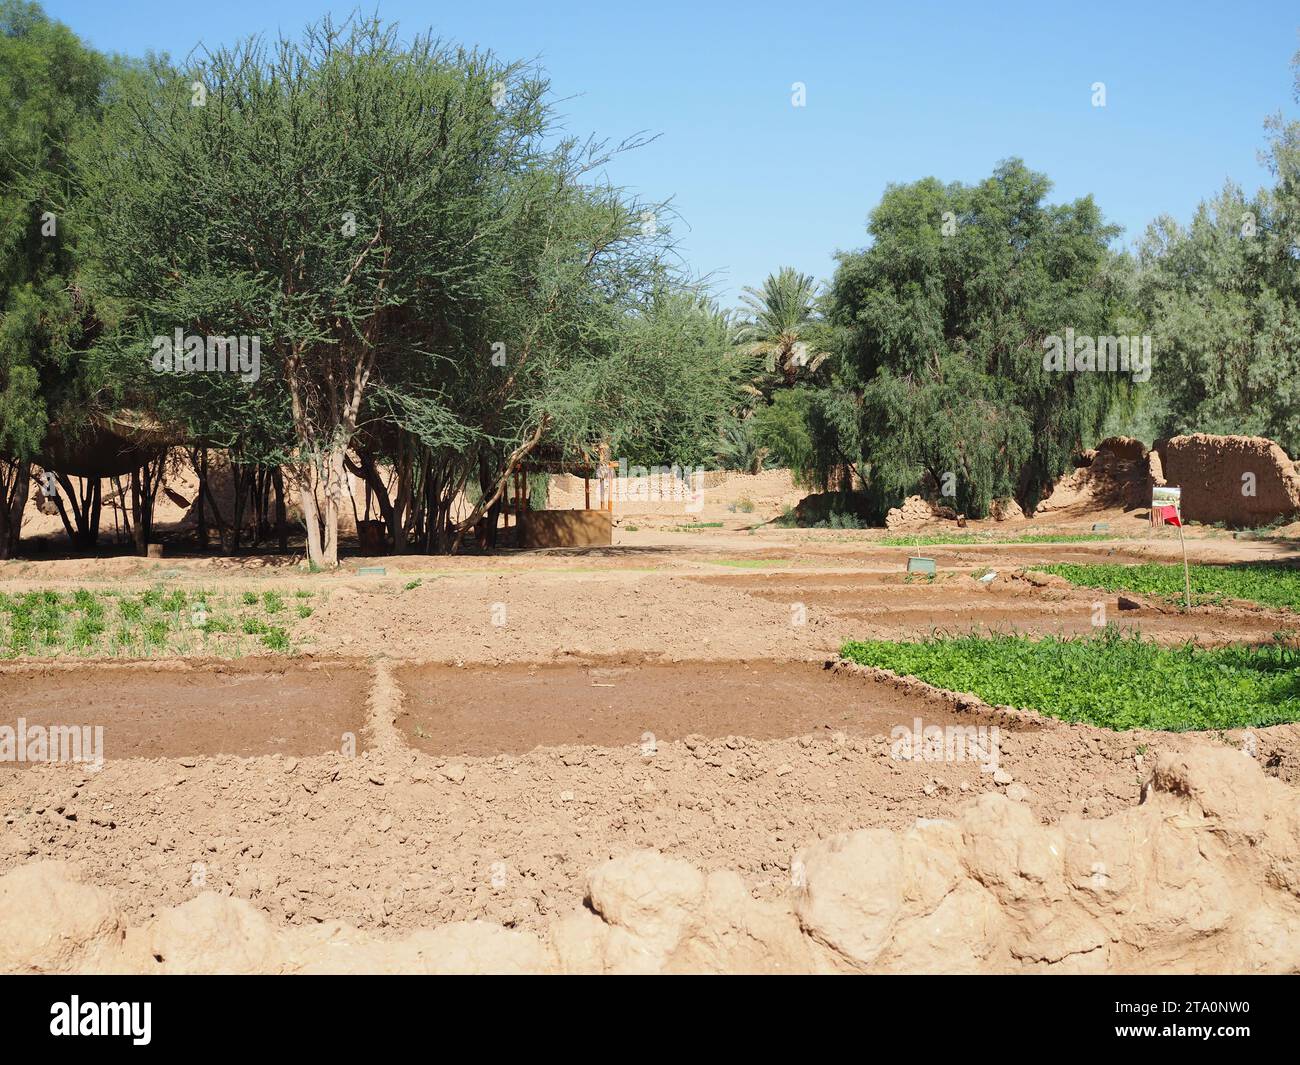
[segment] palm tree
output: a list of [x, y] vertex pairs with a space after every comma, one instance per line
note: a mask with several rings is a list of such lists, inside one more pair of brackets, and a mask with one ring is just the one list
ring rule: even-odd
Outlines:
[[[819, 286], [815, 279], [790, 267], [783, 267], [775, 274], [767, 276], [761, 291], [747, 286], [743, 291], [742, 300], [752, 319], [739, 329], [738, 338], [752, 354], [764, 356], [767, 374], [781, 374], [786, 385], [794, 385], [801, 368], [811, 377], [829, 355], [826, 351], [812, 352], [809, 348], [821, 326], [817, 310]], [[766, 392], [776, 382], [770, 382]]]

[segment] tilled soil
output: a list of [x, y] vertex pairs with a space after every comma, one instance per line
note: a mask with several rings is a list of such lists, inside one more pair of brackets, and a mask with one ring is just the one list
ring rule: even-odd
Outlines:
[[[348, 737], [360, 749], [368, 678], [353, 663], [300, 664], [267, 659], [209, 663], [174, 662], [161, 669], [156, 664], [0, 666], [0, 724], [52, 727], [102, 728], [102, 757], [107, 760], [231, 754], [246, 757], [276, 753], [301, 755], [341, 749]], [[0, 770], [29, 765], [25, 762], [0, 762]]]
[[[104, 716], [132, 757], [116, 757], [107, 734], [104, 769], [51, 764], [0, 774], [0, 873], [41, 856], [70, 860], [89, 881], [115, 890], [133, 923], [210, 889], [248, 899], [277, 922], [299, 925], [335, 917], [367, 928], [407, 930], [474, 916], [535, 930], [581, 903], [586, 872], [608, 858], [649, 846], [707, 869], [734, 869], [757, 899], [787, 894], [794, 851], [840, 831], [951, 816], [978, 793], [1015, 788], [1041, 819], [1105, 815], [1138, 802], [1145, 771], [1159, 751], [1244, 744], [1241, 735], [1126, 733], [999, 717], [1001, 785], [975, 761], [931, 762], [891, 757], [891, 726], [990, 720], [933, 693], [819, 671], [846, 639], [995, 624], [1031, 632], [1086, 631], [1099, 598], [1114, 619], [1163, 640], [1267, 639], [1294, 619], [1278, 612], [1201, 607], [1190, 618], [1151, 607], [1120, 618], [1111, 598], [1082, 589], [1041, 588], [1010, 580], [976, 588], [972, 574], [1061, 557], [1045, 547], [986, 549], [934, 584], [903, 581], [898, 550], [777, 534], [728, 541], [725, 551], [697, 543], [479, 559], [386, 558], [387, 576], [309, 575], [294, 567], [232, 560], [176, 561], [172, 581], [259, 588], [313, 588], [316, 611], [301, 627], [306, 655], [243, 660], [217, 673], [209, 662], [74, 663], [66, 678], [51, 664], [0, 667], [0, 720]], [[17, 563], [0, 567], [3, 589], [164, 580], [132, 559], [103, 563]], [[1257, 731], [1253, 751], [1266, 772], [1300, 784], [1300, 725]], [[1281, 557], [1277, 545], [1188, 543], [1195, 558]], [[1105, 560], [1111, 548], [1073, 545], [1069, 556]], [[356, 731], [360, 753], [351, 758], [338, 749], [342, 732]]]
[[1287, 611], [1226, 606], [1200, 608], [1188, 615], [1175, 604], [1128, 595], [1128, 601], [1142, 604], [1136, 609], [1121, 609], [1118, 594], [1077, 587], [1038, 587], [1003, 570], [984, 585], [971, 574], [944, 573], [935, 583], [909, 582], [899, 574], [829, 574], [769, 573], [695, 578], [708, 585], [738, 591], [773, 604], [798, 605], [825, 615], [845, 638], [922, 638], [934, 632], [1018, 632], [1033, 635], [1087, 635], [1107, 624], [1166, 643], [1196, 642], [1204, 647], [1236, 642], [1269, 642], [1275, 632], [1300, 629], [1300, 616]]
[[522, 754], [534, 748], [585, 745], [612, 747], [640, 744], [645, 750], [695, 733], [710, 737], [741, 736], [754, 741], [791, 738], [827, 729], [857, 736], [884, 734], [924, 712], [927, 725], [965, 724], [944, 708], [920, 704], [914, 695], [882, 685], [864, 686], [812, 663], [606, 663], [539, 665], [511, 664], [495, 667], [418, 666], [395, 673], [405, 696], [399, 726], [407, 743], [432, 755]]

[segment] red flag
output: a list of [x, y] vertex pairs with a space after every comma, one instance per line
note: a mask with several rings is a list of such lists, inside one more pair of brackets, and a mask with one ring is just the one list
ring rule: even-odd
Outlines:
[[1176, 526], [1181, 527], [1181, 523], [1176, 506], [1164, 506], [1160, 508], [1160, 515], [1164, 522]]

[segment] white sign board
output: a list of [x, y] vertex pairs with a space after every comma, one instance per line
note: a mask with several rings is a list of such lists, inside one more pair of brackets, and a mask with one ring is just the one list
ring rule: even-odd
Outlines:
[[1154, 486], [1152, 492], [1152, 501], [1150, 513], [1150, 523], [1153, 528], [1165, 525], [1160, 507], [1173, 506], [1181, 518], [1181, 488], [1176, 486]]

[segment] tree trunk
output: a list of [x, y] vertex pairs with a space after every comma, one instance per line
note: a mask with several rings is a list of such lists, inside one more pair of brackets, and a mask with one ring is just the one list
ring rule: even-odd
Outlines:
[[495, 504], [502, 499], [511, 477], [522, 460], [538, 445], [550, 423], [550, 416], [544, 414], [538, 425], [530, 436], [513, 450], [506, 460], [492, 495], [483, 497], [467, 517], [456, 525], [454, 538], [450, 545], [450, 553], [457, 553], [466, 533], [475, 528], [481, 517]]
[[119, 514], [121, 518], [123, 538], [125, 542], [131, 542], [133, 538], [131, 520], [127, 510], [127, 491], [115, 475], [112, 479], [115, 490], [115, 537], [116, 535], [116, 518]]
[[146, 556], [152, 531], [155, 499], [165, 468], [165, 455], [157, 461], [154, 470], [147, 464], [132, 471], [131, 478], [132, 507], [135, 547], [137, 555]]
[[205, 496], [207, 491], [208, 458], [206, 446], [198, 450], [195, 464], [199, 482], [199, 489], [197, 495], [197, 509], [196, 516], [198, 545], [201, 551], [206, 552], [209, 546], [210, 538], [207, 517]]
[[334, 447], [324, 455], [322, 517], [322, 564], [332, 568], [338, 566], [338, 527], [346, 474], [343, 463], [344, 451], [342, 447]]
[[58, 510], [71, 544], [75, 550], [94, 550], [97, 545], [100, 520], [102, 509], [101, 480], [97, 478], [80, 478], [80, 488], [74, 485], [70, 477], [63, 474], [56, 474], [57, 480], [72, 507], [76, 529], [68, 519], [62, 496], [56, 496], [55, 500]]
[[285, 491], [283, 475], [279, 466], [272, 467], [271, 476], [275, 494], [275, 518], [278, 546], [280, 553], [288, 553], [288, 536], [286, 516]]
[[301, 507], [303, 513], [306, 536], [306, 545], [309, 562], [315, 568], [323, 565], [319, 516], [314, 493], [314, 481], [309, 464], [296, 471], [293, 476], [298, 487]]
[[30, 463], [20, 460], [0, 460], [0, 559], [10, 559], [16, 554], [20, 538], [23, 516], [30, 489]]
[[366, 508], [366, 517], [369, 518], [371, 494], [373, 494], [380, 512], [393, 539], [395, 553], [403, 553], [405, 548], [405, 539], [403, 523], [400, 518], [399, 512], [390, 499], [387, 487], [372, 454], [357, 447], [358, 464], [353, 464], [345, 459], [345, 466], [350, 472], [363, 479], [367, 487]]
[[144, 513], [142, 486], [139, 467], [131, 472], [131, 498], [135, 550], [136, 554], [142, 556], [147, 555], [147, 519]]
[[230, 540], [227, 553], [233, 554], [240, 549], [242, 541], [243, 518], [250, 489], [250, 478], [248, 466], [231, 461], [230, 466], [234, 492], [233, 514], [230, 527]]
[[343, 448], [334, 447], [300, 465], [295, 472], [295, 479], [299, 485], [307, 537], [308, 558], [313, 565], [324, 568], [335, 568], [338, 563], [338, 521], [343, 491]]

